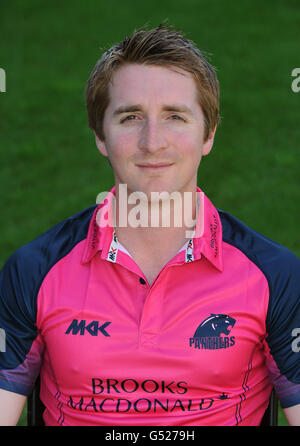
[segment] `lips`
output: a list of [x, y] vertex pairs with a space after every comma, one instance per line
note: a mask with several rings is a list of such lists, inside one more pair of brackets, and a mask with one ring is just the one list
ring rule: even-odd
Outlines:
[[155, 163], [149, 164], [151, 163], [143, 164], [136, 164], [136, 166], [141, 168], [148, 169], [157, 169], [169, 167], [173, 165], [173, 163], [169, 163], [170, 162], [166, 163]]

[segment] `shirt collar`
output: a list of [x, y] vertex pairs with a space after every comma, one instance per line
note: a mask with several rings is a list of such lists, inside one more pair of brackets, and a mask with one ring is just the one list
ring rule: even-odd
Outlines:
[[195, 257], [196, 256], [202, 255], [208, 259], [219, 271], [223, 271], [222, 233], [222, 226], [220, 217], [218, 212], [212, 203], [200, 188], [197, 186], [197, 193], [200, 204], [198, 212], [198, 217], [196, 222], [195, 235], [193, 239]]
[[[201, 189], [197, 187], [198, 210], [196, 224], [190, 239], [187, 244], [185, 251], [185, 261], [190, 262], [201, 258], [202, 254], [214, 267], [223, 272], [222, 235], [222, 226], [219, 214], [214, 206]], [[115, 262], [117, 257], [118, 247], [118, 242], [114, 232], [113, 211], [115, 200], [115, 185], [107, 194], [105, 198], [99, 203], [94, 212], [91, 219], [81, 261], [85, 263], [89, 262], [98, 252], [101, 252], [101, 257], [109, 261]]]

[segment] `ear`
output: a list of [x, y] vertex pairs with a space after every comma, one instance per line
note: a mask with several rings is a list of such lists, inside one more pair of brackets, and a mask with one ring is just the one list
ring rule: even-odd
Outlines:
[[202, 156], [208, 155], [210, 152], [212, 148], [214, 140], [215, 132], [216, 134], [217, 124], [210, 134], [208, 138], [203, 145], [202, 154]]
[[98, 149], [102, 155], [108, 157], [108, 153], [106, 147], [105, 142], [99, 138], [95, 131], [94, 132], [96, 145]]

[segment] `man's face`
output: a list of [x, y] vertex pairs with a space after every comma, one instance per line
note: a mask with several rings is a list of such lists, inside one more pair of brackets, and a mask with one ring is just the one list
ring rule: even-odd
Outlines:
[[139, 191], [146, 193], [149, 199], [151, 192], [177, 192], [195, 191], [197, 182], [197, 172], [202, 155], [208, 154], [212, 147], [215, 130], [211, 133], [208, 140], [204, 143], [204, 124], [203, 113], [197, 99], [196, 83], [190, 73], [182, 70], [163, 67], [137, 64], [128, 64], [118, 69], [114, 74], [109, 89], [110, 102], [105, 112], [103, 126], [105, 141], [101, 141], [96, 135], [96, 143], [101, 153], [109, 158], [115, 177], [115, 185], [127, 184], [128, 193]]

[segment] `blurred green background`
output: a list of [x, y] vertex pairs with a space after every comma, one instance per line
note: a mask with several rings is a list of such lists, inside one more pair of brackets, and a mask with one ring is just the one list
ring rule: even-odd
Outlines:
[[[300, 256], [299, 213], [300, 190], [299, 185], [300, 93], [294, 93], [291, 88], [293, 68], [300, 67], [300, 5], [298, 0], [188, 0], [157, 0], [145, 2], [134, 0], [71, 0], [45, 2], [34, 0], [0, 0], [0, 31], [1, 35], [0, 66], [6, 70], [6, 93], [0, 93], [0, 194], [1, 213], [0, 268], [13, 251], [67, 217], [95, 203], [97, 194], [110, 189], [113, 184], [112, 172], [96, 148], [93, 136], [87, 124], [84, 96], [84, 89], [89, 74], [102, 51], [144, 24], [155, 26], [164, 20], [185, 32], [209, 57], [210, 62], [216, 67], [221, 89], [221, 111], [222, 121], [217, 131], [213, 150], [209, 156], [203, 159], [199, 172], [199, 184], [216, 206], [234, 215], [256, 230], [284, 245]], [[286, 424], [285, 418], [280, 410], [280, 424]], [[19, 424], [26, 424], [24, 412]]]

